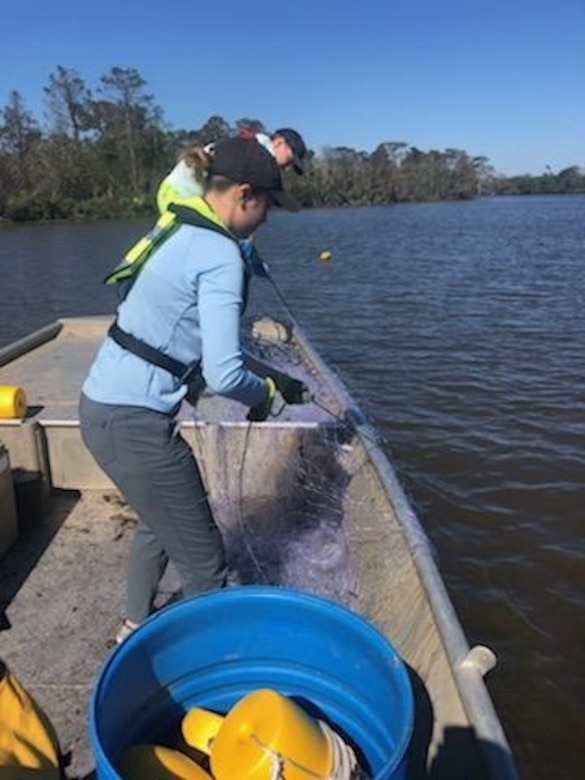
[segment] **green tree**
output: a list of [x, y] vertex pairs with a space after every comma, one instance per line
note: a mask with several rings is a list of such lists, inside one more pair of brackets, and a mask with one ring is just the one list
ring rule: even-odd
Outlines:
[[223, 118], [217, 115], [211, 115], [202, 127], [196, 132], [197, 142], [203, 145], [216, 142], [228, 137], [233, 133], [230, 126]]
[[76, 71], [59, 66], [57, 70], [49, 76], [49, 84], [43, 88], [46, 98], [51, 128], [53, 133], [71, 138], [78, 144], [83, 132], [90, 127], [91, 107], [91, 93], [83, 80]]
[[26, 110], [23, 98], [18, 91], [14, 90], [9, 93], [8, 103], [1, 113], [0, 120], [0, 148], [7, 153], [8, 158], [14, 165], [18, 184], [25, 187], [29, 186], [31, 180], [28, 162], [28, 156], [35, 145], [39, 142], [41, 135], [39, 127], [31, 113]]
[[161, 122], [162, 113], [154, 104], [153, 96], [145, 93], [146, 82], [136, 69], [114, 67], [100, 80], [101, 86], [97, 91], [107, 99], [93, 105], [104, 137], [104, 151], [106, 159], [114, 155], [127, 173], [132, 194], [138, 197], [141, 193], [141, 182], [139, 162], [139, 156], [144, 147], [144, 133]]
[[237, 133], [243, 130], [248, 130], [254, 133], [262, 133], [269, 134], [264, 125], [261, 121], [256, 119], [243, 118], [238, 120], [234, 123], [234, 127], [236, 132]]
[[[248, 117], [237, 119], [232, 127], [221, 115], [211, 115], [201, 127], [173, 130], [164, 124], [162, 110], [156, 105], [143, 77], [133, 68], [114, 67], [99, 80], [95, 99], [92, 90], [75, 70], [58, 65], [43, 89], [47, 107], [48, 126], [42, 131], [17, 90], [11, 91], [6, 106], [0, 110], [0, 214], [11, 219], [43, 219], [84, 216], [124, 216], [155, 211], [154, 193], [161, 179], [175, 162], [179, 153], [192, 144], [203, 145], [221, 140], [245, 128], [257, 132], [267, 132], [262, 121]], [[585, 192], [585, 170], [572, 165], [556, 173], [548, 166], [539, 176], [496, 177], [487, 158], [452, 148], [423, 151], [402, 141], [382, 141], [371, 154], [348, 147], [327, 147], [320, 155], [308, 150], [303, 178], [285, 172], [285, 183], [305, 206], [334, 206], [470, 198], [487, 193], [514, 194]]]

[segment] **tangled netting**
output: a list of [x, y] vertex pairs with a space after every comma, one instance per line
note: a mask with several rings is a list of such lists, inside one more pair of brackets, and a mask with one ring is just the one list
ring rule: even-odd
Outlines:
[[[344, 520], [350, 504], [352, 511], [366, 515], [370, 508], [365, 497], [361, 507], [359, 497], [347, 497], [347, 484], [361, 464], [354, 459], [352, 442], [353, 432], [336, 410], [324, 416], [322, 407], [303, 409], [303, 423], [309, 423], [307, 430], [299, 438], [299, 446], [288, 451], [284, 449], [274, 453], [276, 468], [285, 476], [279, 494], [248, 495], [250, 464], [257, 441], [250, 425], [244, 433], [244, 445], [238, 463], [230, 462], [229, 469], [239, 471], [239, 483], [236, 490], [224, 491], [217, 484], [212, 499], [214, 517], [224, 537], [233, 583], [278, 585], [314, 593], [351, 607], [357, 602], [356, 583], [352, 569]], [[244, 321], [243, 336], [245, 350], [254, 357], [293, 375], [302, 376], [304, 358], [301, 349], [288, 337], [294, 326], [292, 315], [277, 297], [269, 309], [266, 294], [259, 309], [252, 301]], [[330, 725], [320, 722], [331, 745], [334, 760], [329, 776], [320, 780], [361, 780], [367, 778], [357, 761], [353, 750]], [[271, 780], [286, 779], [289, 759], [260, 744], [270, 757], [272, 770]], [[269, 324], [265, 333], [254, 326], [261, 319]], [[270, 333], [270, 322], [278, 324]], [[234, 422], [227, 416], [221, 423]], [[197, 427], [195, 435], [204, 435]], [[205, 480], [205, 462], [201, 466]], [[307, 769], [307, 778], [314, 777]]]
[[[303, 421], [316, 424], [299, 446], [304, 449], [301, 457], [298, 452], [278, 452], [276, 467], [287, 479], [281, 493], [256, 500], [247, 495], [253, 451], [256, 442], [250, 430], [239, 462], [229, 466], [240, 471], [241, 481], [235, 496], [216, 491], [213, 508], [214, 516], [223, 534], [234, 580], [247, 584], [275, 584], [317, 593], [350, 607], [355, 602], [354, 581], [351, 569], [343, 521], [347, 506], [346, 487], [351, 477], [350, 469], [346, 467], [351, 449], [352, 430], [334, 413], [327, 415], [316, 405], [303, 408]], [[266, 280], [256, 280], [264, 285], [262, 295], [251, 298], [242, 327], [244, 348], [252, 356], [292, 375], [302, 376], [304, 357], [297, 343], [287, 337], [294, 330], [294, 319]], [[261, 321], [277, 324], [264, 334], [255, 327]], [[229, 425], [233, 408], [226, 408], [222, 422]], [[317, 396], [327, 398], [326, 389], [316, 384]], [[312, 376], [312, 381], [318, 383], [320, 378]], [[369, 508], [364, 500], [364, 513]]]

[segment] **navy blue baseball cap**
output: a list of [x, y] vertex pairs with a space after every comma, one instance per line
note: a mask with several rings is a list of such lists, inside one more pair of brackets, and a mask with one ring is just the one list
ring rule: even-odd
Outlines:
[[266, 192], [273, 204], [289, 211], [298, 211], [300, 206], [296, 199], [284, 190], [280, 169], [272, 154], [260, 144], [254, 140], [240, 137], [234, 137], [219, 141], [215, 144], [210, 166], [210, 175], [220, 175], [240, 184], [248, 184], [255, 189]]

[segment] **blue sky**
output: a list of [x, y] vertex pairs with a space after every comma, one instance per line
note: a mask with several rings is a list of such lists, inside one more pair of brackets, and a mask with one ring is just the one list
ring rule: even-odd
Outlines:
[[259, 118], [270, 130], [287, 125], [298, 129], [317, 153], [325, 146], [347, 146], [370, 152], [382, 141], [402, 141], [423, 150], [454, 148], [487, 157], [498, 172], [508, 175], [543, 172], [548, 165], [556, 172], [574, 164], [585, 167], [585, 0], [361, 0], [290, 0], [280, 3], [257, 0], [222, 0], [216, 3], [179, 0], [170, 3], [129, 0], [102, 0], [92, 3], [68, 0], [22, 0], [3, 18], [0, 51], [0, 107], [4, 107], [11, 89], [19, 90], [27, 108], [42, 123], [44, 108], [43, 87], [58, 65], [77, 71], [92, 90], [113, 65], [137, 69], [172, 129], [199, 128], [211, 114], [218, 114], [231, 123], [243, 117]]

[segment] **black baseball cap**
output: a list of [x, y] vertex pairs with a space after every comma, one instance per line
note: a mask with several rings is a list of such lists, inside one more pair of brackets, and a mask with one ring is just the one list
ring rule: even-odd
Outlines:
[[280, 136], [284, 138], [293, 153], [293, 167], [296, 173], [300, 175], [303, 174], [304, 168], [303, 160], [307, 151], [305, 143], [301, 135], [296, 130], [289, 128], [283, 128], [274, 132], [272, 136]]
[[220, 175], [240, 184], [248, 184], [255, 189], [266, 192], [273, 204], [290, 211], [298, 211], [300, 207], [299, 203], [288, 193], [284, 190], [279, 167], [271, 153], [254, 139], [235, 137], [222, 140], [215, 144], [209, 172], [211, 176]]

